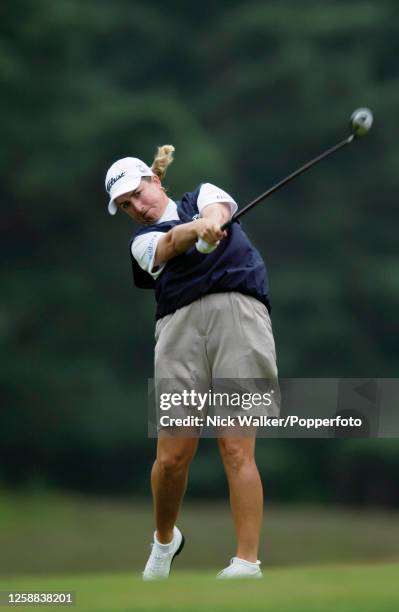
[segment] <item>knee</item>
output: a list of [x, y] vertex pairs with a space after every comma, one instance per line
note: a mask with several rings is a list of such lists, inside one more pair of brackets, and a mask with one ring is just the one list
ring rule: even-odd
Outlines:
[[226, 470], [233, 472], [237, 472], [254, 461], [254, 457], [250, 455], [238, 445], [237, 445], [226, 440], [221, 445], [221, 453], [222, 457]]
[[156, 461], [160, 469], [164, 474], [168, 475], [177, 473], [187, 468], [191, 461], [191, 455], [184, 453], [164, 453], [159, 455], [158, 454]]

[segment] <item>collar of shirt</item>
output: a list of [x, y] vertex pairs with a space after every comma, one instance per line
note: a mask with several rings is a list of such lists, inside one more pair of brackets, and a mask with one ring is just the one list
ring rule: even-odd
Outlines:
[[156, 223], [160, 223], [173, 220], [179, 220], [179, 217], [177, 211], [177, 206], [175, 202], [169, 198], [169, 200], [166, 208], [162, 216], [161, 217]]

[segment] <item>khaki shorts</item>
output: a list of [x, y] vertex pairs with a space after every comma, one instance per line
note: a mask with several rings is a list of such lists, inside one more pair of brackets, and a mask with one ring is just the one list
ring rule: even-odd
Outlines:
[[[252, 391], [258, 388], [250, 385], [255, 381], [257, 385], [261, 381], [277, 381], [276, 354], [271, 322], [266, 306], [255, 298], [236, 292], [227, 292], [207, 295], [157, 321], [155, 333], [155, 389], [156, 397], [161, 397], [165, 391], [181, 393], [185, 389], [193, 389], [203, 392], [213, 389], [237, 388]], [[188, 405], [173, 409], [173, 415], [179, 417], [198, 414], [196, 406]], [[163, 413], [157, 404], [158, 418]], [[273, 410], [268, 414], [275, 416]]]
[[155, 337], [155, 379], [185, 379], [207, 381], [214, 379], [277, 378], [277, 370], [275, 345], [270, 317], [266, 306], [255, 298], [236, 292], [226, 292], [207, 295], [158, 320], [156, 324]]

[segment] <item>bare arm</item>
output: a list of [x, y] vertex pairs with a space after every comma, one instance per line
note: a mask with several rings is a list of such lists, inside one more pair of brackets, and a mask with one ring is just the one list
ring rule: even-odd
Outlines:
[[213, 244], [227, 236], [226, 232], [220, 230], [220, 226], [226, 221], [230, 219], [230, 205], [222, 203], [216, 203], [206, 206], [203, 210], [201, 218], [194, 221], [176, 226], [163, 235], [158, 242], [154, 262], [154, 266], [158, 266], [168, 261], [174, 257], [184, 252], [196, 243], [199, 237], [207, 242]]
[[[202, 212], [202, 217], [211, 219], [213, 221], [217, 222], [220, 226], [231, 218], [231, 209], [229, 204], [225, 203], [214, 203], [216, 204], [211, 204], [205, 207]], [[204, 236], [198, 236], [202, 238]]]

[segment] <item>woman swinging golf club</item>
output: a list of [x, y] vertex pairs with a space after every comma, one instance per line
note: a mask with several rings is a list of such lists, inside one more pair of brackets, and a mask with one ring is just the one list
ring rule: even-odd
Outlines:
[[[121, 158], [109, 168], [106, 178], [106, 189], [110, 198], [108, 210], [112, 216], [120, 209], [142, 226], [132, 237], [130, 243], [134, 280], [138, 287], [154, 287], [157, 304], [156, 318], [155, 381], [163, 379], [177, 379], [210, 381], [214, 379], [277, 379], [275, 347], [269, 313], [270, 307], [267, 274], [263, 261], [237, 222], [226, 231], [220, 229], [237, 210], [237, 205], [229, 194], [212, 184], [203, 183], [176, 203], [168, 197], [161, 182], [173, 157], [174, 146], [159, 147], [151, 168], [138, 158]], [[198, 435], [177, 438], [161, 427], [158, 433], [156, 458], [151, 475], [156, 527], [151, 552], [143, 573], [144, 580], [166, 578], [169, 574], [172, 561], [184, 546], [184, 537], [175, 524], [187, 484], [189, 466], [198, 448]], [[263, 510], [263, 495], [261, 481], [254, 457], [256, 436], [254, 432], [241, 437], [218, 437], [218, 443], [229, 485], [231, 507], [237, 538], [236, 554], [228, 566], [218, 574], [218, 578], [262, 578], [258, 550]]]

